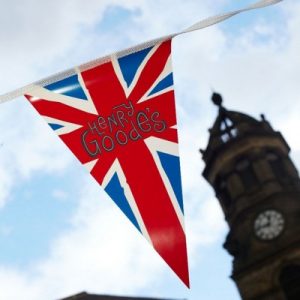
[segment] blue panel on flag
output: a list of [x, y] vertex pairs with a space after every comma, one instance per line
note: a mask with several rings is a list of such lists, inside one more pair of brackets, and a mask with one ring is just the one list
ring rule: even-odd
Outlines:
[[49, 85], [45, 86], [45, 88], [56, 93], [76, 98], [83, 100], [88, 100], [78, 80], [78, 75], [74, 75], [72, 76], [67, 78], [60, 81], [55, 82]]
[[183, 205], [183, 201], [182, 190], [180, 172], [180, 164], [179, 157], [161, 152], [157, 152], [163, 168], [170, 182], [176, 196], [178, 202], [181, 209], [182, 213], [184, 212]]
[[170, 74], [160, 81], [156, 86], [150, 93], [149, 96], [153, 94], [157, 93], [173, 85], [173, 77], [171, 72]]
[[124, 79], [126, 82], [128, 87], [130, 86], [138, 69], [144, 60], [147, 55], [153, 47], [148, 48], [129, 55], [122, 57], [118, 59], [119, 63]]
[[48, 123], [49, 126], [54, 130], [60, 129], [61, 128], [65, 126], [61, 125], [52, 123]]
[[106, 187], [105, 190], [114, 201], [135, 226], [139, 231], [141, 231], [137, 221], [131, 208], [128, 202], [124, 193], [124, 190], [120, 183], [119, 179], [116, 173], [115, 173], [110, 181]]

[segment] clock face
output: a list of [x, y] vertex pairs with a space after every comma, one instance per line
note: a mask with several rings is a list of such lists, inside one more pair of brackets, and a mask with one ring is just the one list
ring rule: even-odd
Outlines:
[[279, 212], [275, 210], [271, 209], [270, 209], [263, 212], [258, 215], [254, 222], [254, 227], [255, 233], [257, 237], [263, 240], [271, 240], [279, 236], [282, 232], [284, 228], [285, 223], [283, 215]]

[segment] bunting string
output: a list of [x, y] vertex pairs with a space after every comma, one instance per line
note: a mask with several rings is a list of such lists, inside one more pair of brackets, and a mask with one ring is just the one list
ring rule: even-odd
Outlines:
[[118, 58], [131, 54], [167, 40], [175, 37], [179, 35], [199, 30], [213, 25], [221, 22], [243, 12], [261, 8], [276, 4], [284, 0], [261, 0], [247, 7], [241, 9], [210, 17], [200, 21], [189, 27], [179, 32], [178, 32], [148, 41], [143, 43], [115, 53], [99, 58], [53, 75], [15, 90], [2, 95], [0, 95], [0, 104], [14, 99], [27, 93], [31, 93], [37, 86], [44, 86], [63, 79], [73, 75], [80, 71], [84, 71], [96, 66], [104, 63], [110, 61], [111, 57], [114, 56]]

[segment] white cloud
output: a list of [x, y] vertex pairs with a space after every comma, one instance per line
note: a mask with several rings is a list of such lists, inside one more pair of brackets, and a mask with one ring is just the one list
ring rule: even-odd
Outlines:
[[1, 289], [1, 297], [6, 300], [14, 300], [19, 299], [28, 300], [51, 299], [57, 298], [83, 290], [113, 292], [117, 281], [119, 293], [129, 293], [143, 287], [150, 282], [157, 280], [157, 275], [161, 273], [166, 267], [143, 238], [115, 206], [114, 208], [102, 190], [88, 178], [89, 183], [84, 185], [79, 206], [72, 220], [72, 230], [63, 233], [53, 243], [50, 255], [43, 260], [33, 265], [30, 269], [23, 271], [10, 268], [0, 268]]
[[68, 198], [68, 194], [63, 190], [59, 189], [54, 189], [52, 192], [52, 196], [57, 199], [59, 200], [63, 200], [62, 201], [67, 199]]
[[0, 209], [4, 206], [7, 199], [9, 195], [10, 190], [12, 186], [12, 180], [13, 180], [11, 176], [7, 174], [7, 170], [3, 168], [0, 167], [0, 183], [1, 181], [0, 190]]
[[[119, 0], [104, 0], [100, 1], [94, 0], [89, 1], [88, 6], [84, 0], [47, 1], [29, 0], [22, 2], [14, 0], [8, 2], [1, 0], [0, 3], [3, 8], [0, 12], [1, 21], [0, 36], [1, 48], [0, 69], [6, 71], [0, 83], [0, 93], [3, 93], [33, 81], [49, 75], [53, 72], [58, 72], [84, 62], [88, 59], [92, 59], [125, 46], [128, 47], [145, 40], [174, 32], [188, 26], [215, 11], [223, 4], [224, 0], [214, 1], [213, 5], [208, 1], [197, 2], [193, 0], [187, 0], [183, 5], [181, 0], [158, 1], [154, 2], [143, 0], [136, 1], [130, 0], [123, 1]], [[124, 28], [120, 20], [113, 20], [120, 25], [116, 29], [114, 34], [119, 39], [111, 39], [112, 33], [102, 26], [101, 22], [106, 12], [112, 7], [124, 9], [132, 13], [130, 30]], [[180, 17], [176, 17], [180, 6], [183, 12]]]
[[100, 22], [106, 9], [111, 5], [119, 4], [128, 9], [135, 7], [134, 1], [112, 1], [104, 0], [100, 1], [90, 0], [87, 6], [86, 1], [74, 1], [70, 0], [62, 1], [57, 0], [49, 1], [28, 0], [21, 2], [16, 0], [7, 2], [2, 0], [0, 3], [2, 8], [0, 12], [1, 24], [0, 32], [1, 52], [0, 66], [1, 70], [5, 70], [6, 76], [1, 79], [0, 89], [2, 93], [25, 84], [32, 80], [38, 80], [37, 75], [42, 76], [48, 76], [52, 65], [58, 66], [55, 61], [59, 61], [60, 65], [58, 69], [53, 68], [53, 71], [61, 71], [63, 68], [72, 67], [66, 63], [70, 62], [62, 57], [68, 51], [73, 52], [72, 46], [76, 47], [76, 44], [82, 39], [81, 32], [98, 22]]
[[[85, 183], [81, 185], [82, 189], [78, 207], [71, 220], [71, 228], [61, 234], [53, 241], [50, 252], [44, 259], [35, 262], [26, 270], [14, 268], [0, 267], [0, 278], [1, 282], [0, 289], [3, 299], [8, 300], [20, 299], [25, 300], [56, 299], [85, 290], [96, 293], [116, 293], [116, 282], [118, 282], [117, 294], [133, 294], [152, 284], [158, 285], [163, 274], [174, 277], [167, 266], [142, 236], [111, 201], [100, 187], [88, 177]], [[191, 220], [188, 224], [189, 249], [192, 256], [191, 263], [195, 263], [196, 252], [200, 245], [206, 245], [213, 242], [221, 230], [219, 221], [220, 211], [215, 202], [208, 199], [201, 205], [197, 205], [196, 201], [187, 206], [188, 214], [192, 216]]]
[[69, 166], [70, 162], [74, 160], [70, 153], [66, 151], [66, 147], [62, 144], [44, 122], [30, 106], [26, 101], [15, 100], [14, 102], [6, 103], [1, 105], [0, 125], [1, 129], [0, 166], [0, 208], [4, 206], [9, 199], [11, 189], [21, 181], [30, 179], [35, 172], [51, 173], [62, 172]]
[[1, 290], [1, 294], [3, 298], [8, 300], [25, 299], [34, 299], [30, 297], [35, 294], [35, 290], [32, 286], [31, 281], [27, 278], [25, 274], [16, 270], [12, 270], [11, 268], [0, 267], [0, 274]]

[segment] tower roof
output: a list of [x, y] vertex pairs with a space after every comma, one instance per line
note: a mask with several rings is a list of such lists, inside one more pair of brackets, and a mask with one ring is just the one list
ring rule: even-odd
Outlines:
[[[132, 297], [120, 296], [104, 295], [100, 295], [90, 294], [85, 292], [81, 292], [81, 293], [62, 299], [61, 300], [164, 300], [156, 298], [140, 297]], [[168, 299], [164, 299], [165, 300], [169, 300]]]
[[274, 131], [270, 125], [265, 119], [263, 115], [261, 115], [261, 120], [257, 120], [254, 118], [246, 114], [240, 112], [227, 110], [222, 104], [223, 100], [221, 95], [217, 93], [213, 93], [212, 98], [213, 103], [219, 107], [218, 115], [213, 125], [209, 130], [210, 134], [208, 144], [205, 150], [201, 150], [205, 162], [208, 163], [216, 153], [216, 152], [233, 143], [243, 137], [255, 134], [256, 135], [266, 135], [274, 133]]

